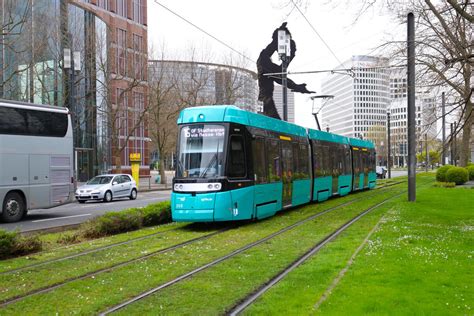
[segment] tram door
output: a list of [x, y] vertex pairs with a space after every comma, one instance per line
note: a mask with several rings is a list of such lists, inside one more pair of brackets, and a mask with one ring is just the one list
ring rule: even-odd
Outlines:
[[285, 141], [281, 141], [282, 147], [282, 180], [283, 186], [282, 203], [282, 207], [291, 206], [292, 200], [292, 177], [294, 172], [293, 167], [293, 154], [292, 149], [291, 142]]

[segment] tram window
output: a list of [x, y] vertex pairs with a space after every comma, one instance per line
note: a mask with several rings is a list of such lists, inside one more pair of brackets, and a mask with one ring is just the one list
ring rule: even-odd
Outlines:
[[349, 146], [345, 145], [344, 150], [345, 164], [345, 168], [344, 173], [347, 174], [352, 173], [351, 158]]
[[322, 165], [321, 167], [323, 176], [327, 176], [331, 175], [331, 153], [329, 147], [329, 146], [324, 145], [320, 147], [323, 149], [321, 150], [322, 154]]
[[293, 155], [293, 179], [297, 179], [301, 178], [299, 172], [300, 174], [300, 163], [299, 158], [301, 154], [299, 151], [299, 144], [297, 143], [292, 143]]
[[242, 136], [232, 135], [230, 139], [229, 167], [228, 176], [232, 178], [241, 178], [246, 176], [245, 156], [244, 147], [244, 141]]
[[257, 137], [253, 142], [253, 151], [254, 161], [255, 175], [255, 179], [256, 183], [266, 183], [267, 181], [266, 169], [265, 158], [265, 142], [263, 138], [259, 137]]
[[318, 177], [322, 175], [322, 151], [321, 153], [322, 148], [318, 140], [312, 140], [313, 147], [314, 167], [313, 173], [315, 177]]
[[278, 140], [269, 139], [266, 144], [267, 146], [267, 164], [268, 176], [269, 182], [276, 182], [280, 181], [281, 177], [280, 144]]
[[299, 168], [298, 172], [301, 174], [301, 178], [309, 178], [309, 170], [308, 151], [308, 146], [305, 144], [300, 144], [299, 147], [300, 148], [299, 153], [298, 159], [299, 161]]

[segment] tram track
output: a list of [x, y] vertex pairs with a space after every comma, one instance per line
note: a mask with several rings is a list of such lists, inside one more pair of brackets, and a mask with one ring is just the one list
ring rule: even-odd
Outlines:
[[[204, 240], [234, 228], [236, 226], [224, 228], [218, 231], [185, 241], [181, 243], [164, 248], [142, 256], [125, 261], [100, 269], [95, 270], [81, 275], [69, 278], [57, 283], [35, 289], [24, 294], [5, 299], [0, 302], [0, 308], [10, 305], [32, 296], [47, 293], [64, 286], [72, 282], [82, 280], [115, 270], [121, 267], [135, 263], [163, 253], [177, 249], [196, 242]], [[349, 205], [368, 197], [357, 197], [348, 201], [322, 211], [305, 218], [270, 235], [260, 240], [247, 245], [227, 255], [224, 259], [216, 260], [208, 264], [203, 267], [194, 270], [179, 277], [181, 280], [220, 262], [258, 245], [285, 232], [336, 209]], [[158, 232], [152, 235], [143, 236], [126, 241], [109, 245], [91, 250], [60, 258], [50, 260], [50, 261], [15, 269], [17, 273], [22, 270], [26, 270], [60, 261], [71, 259], [108, 249], [139, 240], [141, 240], [167, 232], [177, 230], [173, 229], [162, 232]], [[178, 282], [176, 279], [164, 284], [160, 289], [171, 285]], [[378, 187], [380, 189], [393, 186], [401, 183], [404, 181]], [[15, 270], [9, 270], [0, 274], [12, 273]], [[377, 192], [377, 195], [383, 192]]]
[[267, 282], [262, 285], [255, 291], [245, 297], [237, 304], [233, 306], [226, 315], [235, 316], [240, 314], [248, 307], [260, 297], [298, 267], [316, 254], [326, 245], [337, 238], [342, 233], [347, 230], [350, 226], [375, 209], [376, 209], [393, 199], [405, 193], [407, 191], [403, 191], [376, 204], [368, 208], [345, 223], [319, 241], [310, 249], [274, 276]]
[[[155, 237], [166, 233], [171, 232], [177, 231], [183, 229], [183, 227], [176, 228], [154, 233], [144, 236], [133, 238], [125, 241], [114, 243], [107, 245], [84, 251], [61, 257], [55, 258], [32, 264], [27, 265], [13, 269], [2, 271], [0, 271], [0, 275], [12, 274], [27, 270], [33, 269], [50, 264], [56, 263], [67, 260], [72, 259], [91, 254], [111, 249], [116, 247], [130, 244], [134, 242], [140, 241]], [[399, 181], [393, 183], [385, 184], [381, 186], [377, 186], [376, 189], [377, 190], [396, 185], [401, 183], [405, 181]], [[357, 197], [354, 200], [355, 202], [361, 198]]]
[[[46, 265], [63, 261], [76, 258], [95, 253], [102, 251], [111, 249], [116, 247], [130, 244], [134, 242], [140, 241], [170, 232], [177, 231], [183, 229], [182, 227], [175, 228], [150, 234], [145, 236], [142, 236], [119, 242], [99, 247], [89, 250], [83, 251], [69, 255], [57, 258], [47, 260], [32, 264], [26, 265], [18, 268], [2, 271], [0, 271], [0, 275], [11, 274], [31, 269], [35, 269]], [[390, 183], [375, 187], [376, 191], [377, 190], [396, 185], [401, 183], [405, 181], [397, 181], [399, 182]], [[358, 201], [358, 198], [354, 199]], [[366, 191], [360, 192], [362, 193]]]
[[[195, 275], [200, 272], [208, 269], [224, 261], [234, 257], [248, 250], [264, 243], [293, 229], [319, 217], [342, 207], [350, 205], [364, 198], [358, 198], [330, 208], [296, 222], [293, 224], [281, 229], [280, 230], [231, 252], [193, 270], [179, 276], [156, 287], [142, 293], [124, 302], [114, 306], [99, 314], [102, 315], [107, 315], [120, 310], [164, 289], [176, 284]], [[377, 204], [377, 208], [381, 204], [394, 197], [391, 197]], [[403, 193], [404, 192], [397, 194], [397, 196]]]

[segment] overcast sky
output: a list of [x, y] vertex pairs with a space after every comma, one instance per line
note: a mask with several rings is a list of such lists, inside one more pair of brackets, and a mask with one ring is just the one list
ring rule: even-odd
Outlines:
[[[406, 25], [400, 25], [392, 18], [377, 9], [365, 13], [358, 21], [354, 23], [358, 7], [352, 7], [342, 0], [338, 6], [329, 1], [310, 1], [310, 6], [305, 10], [301, 8], [305, 17], [295, 8], [288, 7], [282, 8], [282, 0], [240, 0], [236, 1], [216, 0], [185, 1], [181, 0], [159, 0], [158, 2], [191, 22], [247, 57], [247, 68], [256, 71], [255, 63], [261, 50], [270, 42], [273, 30], [286, 21], [297, 46], [296, 56], [290, 65], [289, 72], [333, 69], [353, 55], [376, 54], [384, 53], [375, 48], [388, 39], [406, 40]], [[233, 52], [230, 49], [160, 6], [153, 0], [148, 0], [148, 35], [149, 43], [155, 53], [164, 50], [165, 59], [182, 59], [192, 46], [198, 55], [205, 56], [205, 61], [219, 63]], [[311, 114], [311, 102], [308, 95], [296, 94], [295, 101], [296, 123], [308, 127], [316, 127]], [[295, 75], [288, 76], [298, 83], [305, 82], [310, 90], [320, 92], [320, 81], [328, 74]], [[273, 62], [278, 62], [276, 57]]]

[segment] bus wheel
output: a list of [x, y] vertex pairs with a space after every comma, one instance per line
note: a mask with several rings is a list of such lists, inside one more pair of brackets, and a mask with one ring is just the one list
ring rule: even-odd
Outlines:
[[5, 198], [3, 202], [3, 207], [2, 211], [1, 218], [3, 222], [14, 222], [18, 221], [25, 215], [26, 211], [25, 204], [23, 199], [20, 194], [14, 192], [10, 192]]
[[105, 194], [103, 200], [105, 202], [111, 202], [112, 200], [112, 193], [109, 191], [105, 192]]

